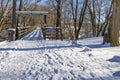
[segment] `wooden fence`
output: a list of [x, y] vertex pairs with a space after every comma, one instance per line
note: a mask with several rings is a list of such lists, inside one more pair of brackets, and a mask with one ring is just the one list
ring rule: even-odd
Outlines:
[[22, 38], [23, 37], [34, 30], [34, 28], [29, 26], [25, 27], [18, 27], [18, 38]]
[[58, 40], [59, 39], [63, 40], [62, 33], [62, 29], [59, 27], [44, 27], [40, 28], [42, 29], [43, 36], [45, 40], [48, 39], [54, 39]]

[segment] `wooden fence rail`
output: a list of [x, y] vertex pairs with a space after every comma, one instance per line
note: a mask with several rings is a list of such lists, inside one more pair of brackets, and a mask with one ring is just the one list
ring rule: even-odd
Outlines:
[[29, 26], [27, 27], [18, 27], [18, 38], [22, 38], [23, 37], [34, 30], [34, 28]]
[[54, 39], [58, 40], [59, 39], [63, 40], [62, 33], [62, 29], [59, 27], [44, 27], [40, 28], [42, 29], [43, 36], [45, 40], [48, 39]]

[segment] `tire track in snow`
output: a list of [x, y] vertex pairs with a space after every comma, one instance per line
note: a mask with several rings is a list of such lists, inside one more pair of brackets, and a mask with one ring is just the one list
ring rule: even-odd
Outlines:
[[35, 30], [33, 34], [32, 34], [26, 39], [29, 40], [33, 40], [35, 35], [37, 34], [37, 30]]
[[27, 35], [26, 36], [22, 38], [22, 40], [26, 40], [32, 35], [36, 32], [34, 31], [33, 31]]
[[42, 40], [42, 38], [41, 29], [37, 29], [36, 35], [33, 37], [33, 40]]
[[42, 29], [38, 28], [23, 38], [21, 39], [24, 40], [32, 40], [30, 41], [37, 40], [42, 40], [43, 39], [42, 36], [41, 30]]

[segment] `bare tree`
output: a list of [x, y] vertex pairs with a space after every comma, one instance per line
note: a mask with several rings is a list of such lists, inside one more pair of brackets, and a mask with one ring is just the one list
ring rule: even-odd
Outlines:
[[[75, 1], [76, 3], [74, 6], [74, 0], [70, 0], [70, 4], [72, 11], [71, 10], [73, 18], [74, 31], [74, 37], [73, 37], [74, 39], [77, 32], [77, 26], [78, 14], [78, 6], [79, 8], [78, 0]], [[75, 7], [75, 8], [74, 9], [74, 7]]]
[[79, 0], [75, 0], [74, 2], [74, 0], [70, 0], [70, 4], [71, 8], [72, 12], [71, 10], [73, 18], [74, 30], [74, 40], [77, 40], [79, 36], [79, 35], [82, 25], [85, 14], [86, 9], [88, 1], [89, 0], [84, 0], [83, 6], [82, 7], [80, 12], [79, 8], [80, 9], [79, 5], [80, 6]]
[[80, 11], [79, 24], [78, 29], [76, 35], [76, 41], [78, 39], [79, 35], [82, 25], [84, 18], [86, 9], [88, 2], [88, 0], [84, 0], [84, 1], [81, 12]]
[[[96, 36], [96, 15], [95, 4], [95, 0], [93, 0], [89, 1], [90, 4], [88, 6], [89, 11], [91, 19], [92, 26], [93, 36]], [[91, 6], [92, 6], [92, 7], [91, 8]]]
[[12, 0], [6, 0], [8, 1], [1, 0], [0, 3], [0, 32], [3, 28], [4, 22], [8, 15], [11, 9], [10, 6], [10, 1]]

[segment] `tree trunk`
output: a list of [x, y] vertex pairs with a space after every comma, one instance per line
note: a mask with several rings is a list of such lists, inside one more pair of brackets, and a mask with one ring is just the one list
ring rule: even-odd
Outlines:
[[16, 28], [17, 24], [16, 26], [16, 0], [13, 0], [13, 5], [12, 18], [12, 27], [15, 28]]
[[112, 26], [110, 28], [110, 45], [113, 46], [119, 46], [119, 33], [120, 21], [119, 23], [120, 19], [120, 0], [113, 0], [113, 11], [112, 22]]
[[61, 0], [57, 0], [57, 16], [56, 27], [60, 27], [61, 25]]
[[[57, 4], [57, 16], [56, 27], [61, 27], [61, 0], [56, 0]], [[59, 35], [58, 34], [58, 30], [56, 30], [56, 39], [58, 39]]]
[[88, 1], [89, 0], [84, 0], [83, 6], [81, 11], [80, 14], [79, 20], [79, 24], [76, 35], [75, 34], [75, 39], [78, 40], [80, 30], [81, 30], [82, 25], [85, 14], [86, 9]]

